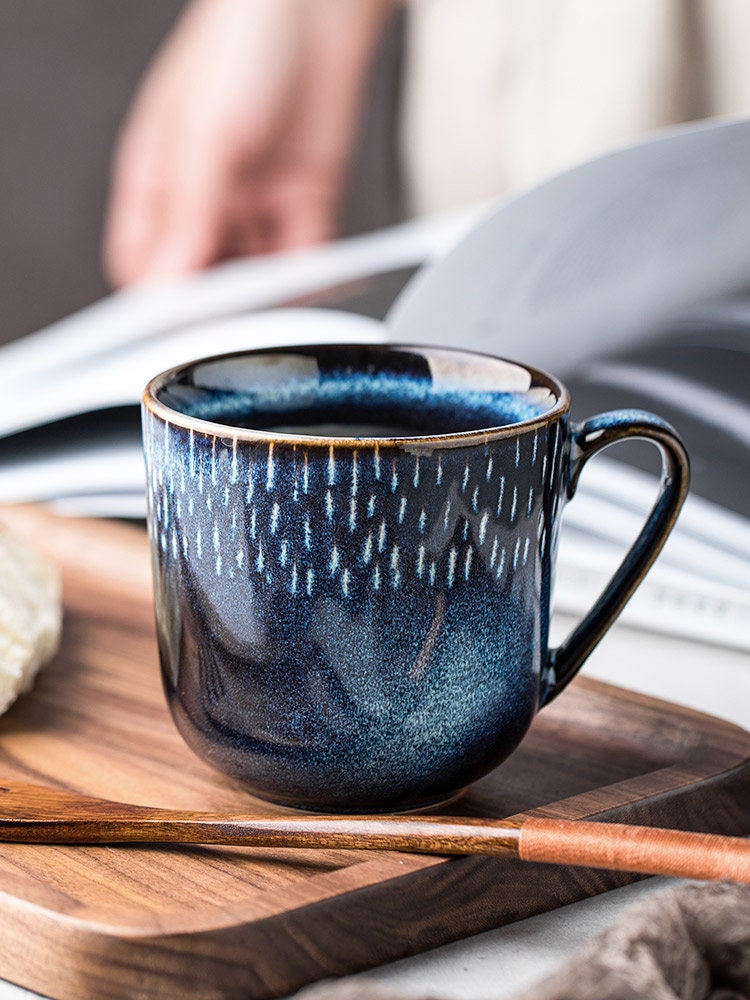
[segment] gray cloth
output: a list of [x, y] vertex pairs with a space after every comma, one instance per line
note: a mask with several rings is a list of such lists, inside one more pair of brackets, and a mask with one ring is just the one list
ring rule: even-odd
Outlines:
[[534, 988], [523, 992], [516, 1000], [633, 1000], [644, 997], [654, 1000], [745, 1000], [750, 997], [750, 888], [723, 883], [707, 885], [690, 885], [666, 892], [629, 909], [615, 925], [584, 948], [561, 970]]
[[[684, 1000], [750, 1000], [750, 887], [726, 883], [710, 884], [690, 884], [668, 890], [630, 907], [612, 927], [577, 952], [562, 968], [517, 996], [516, 1000]], [[300, 1000], [397, 1000], [393, 993], [352, 981], [339, 984], [325, 982], [300, 992]], [[419, 1000], [438, 1000], [440, 994], [436, 991]]]

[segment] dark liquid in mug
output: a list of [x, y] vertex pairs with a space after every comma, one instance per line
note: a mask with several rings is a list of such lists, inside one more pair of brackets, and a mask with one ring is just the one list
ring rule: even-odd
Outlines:
[[318, 423], [312, 422], [308, 424], [288, 424], [272, 425], [266, 429], [272, 433], [277, 433], [283, 435], [304, 435], [320, 437], [347, 438], [376, 438], [411, 437], [422, 432], [414, 427], [403, 424], [338, 422]]
[[368, 384], [359, 384], [357, 391], [333, 391], [326, 385], [318, 398], [309, 392], [296, 395], [292, 389], [272, 395], [259, 389], [254, 391], [201, 390], [191, 393], [181, 393], [178, 409], [189, 416], [232, 427], [289, 435], [354, 439], [414, 438], [419, 436], [453, 434], [507, 426], [542, 415], [549, 408], [521, 394], [442, 390], [427, 386], [397, 385], [384, 395], [381, 385], [370, 396]]
[[431, 370], [427, 361], [416, 353], [371, 349], [323, 349], [320, 357], [302, 351], [270, 353], [274, 364], [264, 368], [262, 361], [222, 360], [204, 362], [188, 367], [158, 394], [161, 401], [186, 416], [229, 426], [282, 434], [340, 438], [398, 438], [461, 433], [505, 426], [540, 417], [554, 406], [556, 399], [549, 386], [538, 384], [514, 365], [488, 359], [481, 369]]

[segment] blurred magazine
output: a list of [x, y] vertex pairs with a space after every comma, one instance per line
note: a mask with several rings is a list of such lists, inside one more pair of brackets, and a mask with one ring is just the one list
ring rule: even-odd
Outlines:
[[[320, 341], [375, 340], [452, 344], [518, 358], [561, 375], [572, 392], [575, 418], [622, 406], [649, 408], [670, 420], [685, 438], [693, 465], [693, 493], [664, 554], [626, 611], [630, 623], [750, 650], [750, 171], [750, 122], [681, 128], [587, 163], [499, 206], [481, 206], [436, 219], [419, 220], [308, 251], [227, 264], [185, 282], [155, 284], [111, 297], [0, 350], [0, 502], [42, 500], [73, 514], [142, 518], [145, 510], [138, 405], [144, 383], [156, 372], [196, 357], [255, 346]], [[654, 495], [653, 456], [630, 444], [590, 464], [565, 518], [556, 592], [573, 614], [586, 609], [634, 536]]]

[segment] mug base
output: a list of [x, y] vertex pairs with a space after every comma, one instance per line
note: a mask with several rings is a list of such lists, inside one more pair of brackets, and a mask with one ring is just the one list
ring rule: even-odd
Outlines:
[[467, 788], [463, 788], [457, 791], [441, 797], [412, 805], [390, 807], [374, 806], [370, 809], [354, 809], [342, 807], [326, 806], [315, 807], [308, 805], [299, 805], [291, 804], [287, 801], [279, 801], [267, 796], [263, 796], [253, 793], [255, 798], [289, 814], [320, 815], [340, 815], [355, 816], [424, 814], [435, 813], [454, 803], [464, 796]]

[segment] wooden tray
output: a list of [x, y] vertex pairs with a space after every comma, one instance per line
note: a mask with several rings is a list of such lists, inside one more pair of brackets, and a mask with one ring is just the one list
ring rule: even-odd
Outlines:
[[[624, 883], [629, 876], [497, 859], [450, 859], [391, 853], [204, 848], [58, 847], [0, 844], [0, 976], [57, 998], [261, 998], [283, 996], [314, 980], [349, 973], [552, 908]], [[145, 533], [121, 524], [65, 521], [29, 507], [4, 510], [2, 517], [52, 555], [64, 571], [66, 622], [62, 651], [27, 694], [0, 721], [0, 776], [19, 777], [140, 804], [272, 814], [273, 808], [258, 802], [195, 758], [177, 735], [163, 701], [152, 621], [150, 574]], [[520, 750], [453, 807], [456, 813], [500, 817], [529, 812], [558, 817], [592, 817], [738, 834], [750, 831], [750, 734], [715, 719], [581, 678], [538, 718]]]

